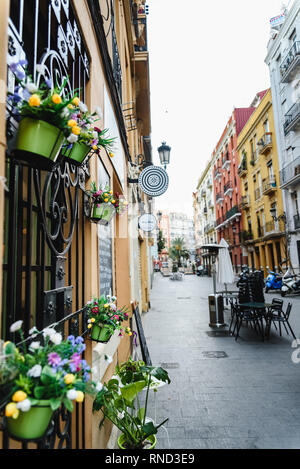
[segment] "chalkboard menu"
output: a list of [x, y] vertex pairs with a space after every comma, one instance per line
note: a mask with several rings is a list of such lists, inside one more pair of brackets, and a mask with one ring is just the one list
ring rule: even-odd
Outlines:
[[[99, 271], [100, 293], [102, 295], [112, 295], [113, 291], [113, 264], [112, 251], [113, 247], [112, 238], [112, 225], [111, 222], [108, 226], [100, 225], [97, 226], [98, 230], [98, 237], [99, 259]], [[110, 178], [103, 165], [100, 159], [98, 159], [98, 183], [99, 187], [105, 187], [105, 185], [110, 185]]]

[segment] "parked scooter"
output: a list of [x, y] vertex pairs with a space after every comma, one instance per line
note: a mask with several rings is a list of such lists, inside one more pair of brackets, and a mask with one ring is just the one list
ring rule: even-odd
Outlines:
[[288, 294], [300, 294], [300, 280], [299, 276], [295, 275], [293, 275], [289, 269], [288, 269], [286, 273], [283, 278], [283, 284], [281, 290], [281, 296], [284, 297]]
[[268, 273], [269, 273], [268, 277], [266, 278], [265, 289], [265, 293], [267, 293], [271, 290], [281, 290], [283, 285], [283, 280], [282, 276], [268, 269]]

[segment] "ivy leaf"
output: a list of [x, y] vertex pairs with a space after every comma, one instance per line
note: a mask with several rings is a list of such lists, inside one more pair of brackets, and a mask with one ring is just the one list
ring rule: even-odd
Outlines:
[[72, 413], [73, 411], [73, 405], [72, 401], [67, 398], [64, 398], [63, 401], [63, 403], [65, 407], [68, 411]]

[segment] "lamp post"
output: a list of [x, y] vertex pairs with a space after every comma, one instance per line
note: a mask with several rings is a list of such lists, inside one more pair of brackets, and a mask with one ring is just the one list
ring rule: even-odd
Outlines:
[[270, 209], [270, 213], [275, 222], [277, 222], [281, 221], [284, 223], [285, 241], [285, 248], [286, 264], [288, 269], [290, 266], [290, 257], [289, 252], [290, 238], [290, 234], [288, 228], [288, 221], [287, 216], [285, 212], [277, 217], [277, 211], [275, 206]]
[[165, 143], [167, 142], [162, 142], [162, 144], [158, 149], [159, 156], [161, 165], [164, 166], [165, 171], [167, 166], [169, 163], [170, 165], [170, 157], [171, 147], [170, 147]]

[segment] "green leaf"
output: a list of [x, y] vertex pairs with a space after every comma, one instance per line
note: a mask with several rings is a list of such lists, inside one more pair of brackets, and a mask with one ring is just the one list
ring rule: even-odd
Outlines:
[[38, 403], [38, 399], [29, 398], [31, 405], [32, 406], [36, 405]]
[[120, 388], [121, 393], [124, 398], [130, 402], [131, 402], [136, 398], [137, 394], [143, 390], [147, 384], [145, 380], [143, 381], [134, 382], [124, 386], [125, 387]]
[[145, 408], [140, 408], [137, 413], [137, 416], [140, 422], [143, 422], [145, 414]]
[[42, 373], [40, 379], [43, 384], [48, 385], [52, 383], [56, 380], [56, 376], [52, 368], [47, 365], [43, 367]]
[[61, 405], [61, 399], [59, 398], [51, 398], [50, 401], [50, 405], [52, 410], [54, 411], [58, 409]]
[[36, 386], [34, 389], [34, 397], [39, 400], [43, 398], [45, 394], [47, 388], [44, 386]]
[[144, 437], [146, 438], [151, 435], [153, 435], [157, 433], [157, 427], [152, 423], [154, 422], [149, 422], [142, 427], [142, 431], [144, 432]]
[[65, 407], [68, 411], [72, 413], [73, 411], [73, 407], [74, 409], [72, 401], [67, 398], [64, 398], [63, 401], [63, 403]]

